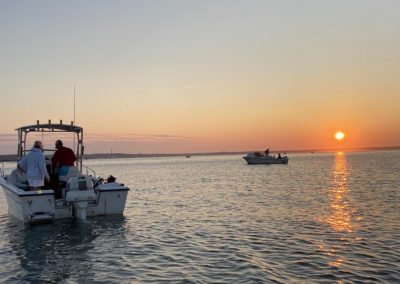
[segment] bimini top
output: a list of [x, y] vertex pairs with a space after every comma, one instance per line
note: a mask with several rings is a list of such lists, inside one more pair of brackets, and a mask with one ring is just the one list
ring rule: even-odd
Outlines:
[[75, 125], [74, 126], [72, 121], [71, 124], [63, 124], [61, 119], [59, 124], [53, 123], [52, 124], [50, 119], [47, 124], [40, 124], [37, 120], [37, 124], [25, 126], [20, 127], [16, 129], [15, 130], [23, 132], [68, 132], [81, 133], [83, 130], [83, 128]]
[[[81, 162], [84, 150], [83, 141], [83, 128], [75, 125], [71, 121], [71, 124], [63, 124], [61, 119], [59, 123], [52, 123], [49, 119], [47, 124], [41, 124], [37, 119], [37, 123], [32, 125], [24, 126], [17, 128], [16, 131], [18, 131], [18, 148], [17, 152], [18, 158], [23, 157], [29, 151], [26, 146], [26, 136], [31, 133], [35, 132], [48, 133], [74, 133], [77, 137], [77, 144], [74, 152], [78, 161]], [[55, 151], [51, 149], [45, 149], [43, 150]]]

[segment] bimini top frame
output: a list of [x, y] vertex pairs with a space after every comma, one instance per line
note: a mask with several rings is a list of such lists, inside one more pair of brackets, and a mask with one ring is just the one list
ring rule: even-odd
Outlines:
[[74, 125], [71, 120], [71, 124], [63, 124], [61, 119], [59, 124], [51, 123], [50, 119], [47, 124], [40, 124], [38, 119], [35, 125], [22, 126], [16, 129], [18, 132], [18, 147], [17, 152], [18, 158], [22, 158], [29, 151], [26, 147], [26, 138], [29, 133], [34, 132], [38, 132], [42, 133], [49, 132], [56, 133], [54, 132], [67, 133], [75, 133], [77, 138], [77, 142], [76, 149], [74, 149], [75, 155], [76, 153], [76, 158], [80, 165], [80, 170], [82, 170], [82, 157], [84, 152], [83, 139], [83, 128], [78, 126]]

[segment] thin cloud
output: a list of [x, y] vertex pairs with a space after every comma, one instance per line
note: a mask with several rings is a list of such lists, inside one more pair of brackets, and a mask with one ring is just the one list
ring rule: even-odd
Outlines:
[[16, 142], [17, 138], [17, 135], [15, 134], [4, 133], [0, 133], [0, 143], [2, 144], [7, 143], [7, 144], [11, 142], [18, 143]]
[[192, 89], [197, 87], [197, 85], [193, 84], [187, 84], [183, 86], [183, 88], [188, 89]]
[[129, 142], [129, 141], [133, 142], [140, 141], [149, 141], [147, 142], [164, 140], [171, 141], [195, 141], [199, 138], [194, 137], [178, 135], [162, 134], [147, 134], [133, 133], [129, 133], [125, 135], [98, 134], [94, 134], [88, 133], [86, 136], [86, 140], [89, 140], [91, 142], [115, 141], [124, 141]]

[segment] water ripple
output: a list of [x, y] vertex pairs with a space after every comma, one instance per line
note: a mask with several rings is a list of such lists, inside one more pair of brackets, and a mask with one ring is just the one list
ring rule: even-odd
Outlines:
[[[400, 237], [398, 230], [400, 224], [399, 187], [400, 151], [361, 153], [293, 155], [289, 165], [249, 167], [237, 156], [178, 158], [162, 158], [103, 160], [89, 161], [91, 167], [104, 176], [114, 173], [131, 188], [124, 216], [113, 216], [90, 218], [85, 222], [74, 220], [57, 221], [53, 224], [36, 226], [23, 226], [8, 219], [5, 206], [0, 208], [0, 276], [3, 282], [96, 283], [291, 283], [400, 283]], [[0, 192], [0, 200], [4, 203], [4, 196]]]

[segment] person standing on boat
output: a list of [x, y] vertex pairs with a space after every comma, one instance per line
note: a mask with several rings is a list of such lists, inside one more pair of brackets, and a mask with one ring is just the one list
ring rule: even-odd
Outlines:
[[52, 161], [52, 167], [54, 171], [55, 174], [62, 175], [67, 175], [68, 171], [71, 166], [74, 166], [74, 162], [76, 161], [76, 157], [75, 154], [72, 149], [63, 146], [63, 142], [61, 140], [57, 140], [55, 143], [55, 148], [57, 149], [53, 156]]
[[18, 168], [19, 168], [26, 172], [26, 174], [30, 190], [36, 190], [40, 189], [40, 187], [44, 186], [44, 178], [49, 182], [50, 178], [48, 173], [46, 167], [45, 159], [43, 153], [43, 147], [41, 141], [35, 141], [33, 147], [29, 153], [18, 163]]
[[269, 147], [268, 149], [264, 151], [266, 157], [270, 156], [269, 155]]

